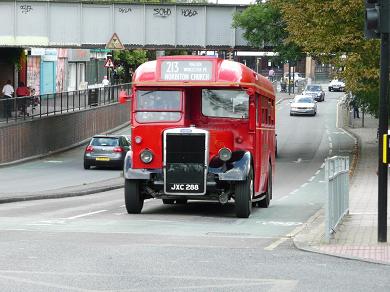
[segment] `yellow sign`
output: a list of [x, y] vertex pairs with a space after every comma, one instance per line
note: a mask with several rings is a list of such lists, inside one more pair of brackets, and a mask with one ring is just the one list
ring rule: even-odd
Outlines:
[[388, 146], [388, 136], [389, 135], [385, 134], [383, 136], [383, 160], [382, 160], [384, 164], [388, 163], [388, 156], [387, 158], [388, 152], [387, 154]]
[[120, 50], [124, 50], [125, 48], [119, 38], [115, 32], [109, 41], [106, 45], [106, 49], [107, 49], [116, 50], [114, 49]]

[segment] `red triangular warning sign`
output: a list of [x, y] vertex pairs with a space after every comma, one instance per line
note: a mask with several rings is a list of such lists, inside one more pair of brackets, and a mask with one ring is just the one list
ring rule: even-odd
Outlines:
[[105, 63], [104, 67], [109, 68], [113, 68], [114, 66], [114, 65], [111, 59], [107, 59]]
[[116, 50], [121, 50], [125, 49], [122, 43], [116, 33], [115, 32], [109, 41], [106, 45], [106, 49], [110, 49], [113, 50], [118, 49]]

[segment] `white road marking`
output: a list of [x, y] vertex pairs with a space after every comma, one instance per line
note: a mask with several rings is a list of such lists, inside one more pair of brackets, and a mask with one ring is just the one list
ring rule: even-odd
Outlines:
[[323, 163], [320, 168], [321, 168], [321, 169], [325, 167], [325, 163]]
[[108, 211], [106, 210], [99, 210], [97, 211], [96, 211], [88, 213], [78, 215], [70, 217], [64, 218], [65, 219], [70, 220], [79, 218], [88, 216], [104, 212]]
[[333, 141], [332, 140], [332, 139], [329, 135], [328, 138], [329, 142]]
[[321, 170], [317, 170], [315, 174], [316, 175], [318, 175], [319, 174]]
[[295, 190], [291, 192], [290, 193], [290, 194], [294, 194], [300, 190], [298, 189]]
[[331, 143], [329, 143], [329, 148], [332, 148], [333, 146], [333, 144]]
[[55, 160], [47, 160], [49, 161], [44, 161], [44, 163], [63, 163], [63, 161]]
[[311, 182], [315, 179], [315, 176], [312, 176], [311, 179], [310, 177], [308, 181]]
[[284, 242], [290, 238], [283, 237], [281, 238], [280, 239], [276, 241], [264, 248], [264, 250], [272, 251], [273, 250], [277, 247]]
[[259, 223], [263, 225], [267, 225], [284, 226], [288, 226], [286, 227], [293, 226], [299, 226], [303, 224], [302, 222], [293, 222], [275, 221], [256, 221], [256, 223]]
[[[295, 228], [292, 232], [288, 233], [285, 237], [283, 237], [269, 245], [270, 246], [265, 247], [264, 250], [272, 250], [274, 249], [282, 243], [286, 241], [287, 239], [292, 238], [304, 228], [305, 228], [306, 224], [304, 224], [301, 222], [297, 222], [299, 226]], [[310, 218], [309, 220], [311, 220]]]
[[301, 188], [305, 187], [309, 184], [307, 183], [305, 183], [301, 185]]
[[319, 183], [325, 183], [325, 181], [321, 180], [320, 179]]
[[303, 159], [299, 158], [295, 161], [292, 162], [297, 163], [299, 163], [303, 161], [301, 160]]

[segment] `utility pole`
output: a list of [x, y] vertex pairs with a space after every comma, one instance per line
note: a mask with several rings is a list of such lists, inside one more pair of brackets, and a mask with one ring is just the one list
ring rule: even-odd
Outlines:
[[[389, 63], [390, 45], [389, 41], [390, 25], [390, 2], [387, 0], [366, 0], [365, 3], [366, 7], [365, 20], [365, 34], [366, 38], [381, 38], [380, 69], [380, 84], [379, 113], [379, 145], [378, 149], [379, 153], [378, 166], [378, 242], [387, 242], [387, 194], [388, 172], [388, 160], [383, 153], [387, 153], [388, 144], [384, 145], [383, 142], [388, 140], [383, 138], [388, 134], [388, 114], [389, 80]], [[387, 151], [383, 151], [385, 147]]]

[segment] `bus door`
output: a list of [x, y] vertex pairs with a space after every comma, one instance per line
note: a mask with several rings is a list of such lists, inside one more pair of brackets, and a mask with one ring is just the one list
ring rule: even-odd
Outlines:
[[255, 142], [255, 151], [254, 155], [255, 155], [254, 159], [255, 169], [255, 192], [260, 192], [260, 182], [262, 175], [261, 170], [262, 172], [261, 162], [262, 150], [261, 125], [262, 127], [261, 118], [262, 118], [261, 111], [261, 98], [257, 93], [256, 96], [255, 100], [256, 104], [256, 121]]
[[[261, 95], [261, 147], [260, 145], [261, 151], [261, 158], [260, 156], [261, 164], [261, 187], [265, 186], [268, 168], [268, 159], [267, 161], [268, 145], [269, 142], [268, 137], [268, 131], [269, 111], [268, 98]], [[264, 187], [263, 190], [265, 190]]]

